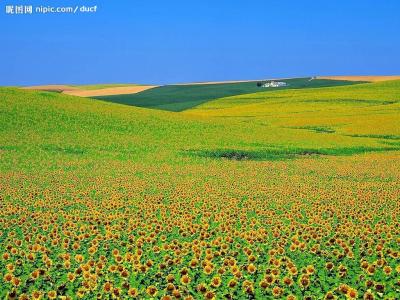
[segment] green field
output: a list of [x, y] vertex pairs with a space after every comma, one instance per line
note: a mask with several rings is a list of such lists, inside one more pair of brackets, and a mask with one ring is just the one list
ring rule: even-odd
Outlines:
[[197, 86], [165, 86], [137, 94], [100, 101], [50, 92], [0, 88], [0, 299], [11, 299], [236, 299], [398, 299], [400, 269], [400, 81], [348, 85], [344, 82], [311, 81], [315, 86], [304, 86], [304, 79], [291, 82], [290, 89], [261, 90], [251, 83]]
[[[99, 96], [93, 98], [117, 103], [142, 107], [159, 109], [171, 111], [182, 111], [196, 106], [209, 101], [224, 97], [259, 92], [266, 89], [258, 86], [256, 81], [252, 82], [225, 83], [217, 84], [204, 84], [182, 85], [170, 85], [162, 86], [134, 94]], [[310, 88], [336, 86], [356, 84], [362, 82], [356, 82], [337, 80], [314, 79], [310, 81], [310, 78], [296, 78], [284, 80], [289, 86], [269, 89], [266, 90], [274, 91], [284, 89], [289, 89]]]

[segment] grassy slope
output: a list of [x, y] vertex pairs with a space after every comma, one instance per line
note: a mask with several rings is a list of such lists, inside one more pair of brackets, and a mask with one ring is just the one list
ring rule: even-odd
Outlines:
[[368, 138], [382, 138], [381, 142], [390, 143], [400, 136], [400, 127], [398, 122], [400, 107], [400, 81], [387, 81], [389, 82], [374, 83], [342, 87], [294, 90], [258, 93], [225, 98], [206, 103], [194, 109], [186, 111], [186, 114], [211, 117], [240, 119], [255, 123], [266, 123], [282, 130], [292, 127], [295, 132], [311, 131], [328, 134], [323, 136], [327, 139], [349, 135]]
[[[62, 163], [64, 155], [73, 160], [83, 158], [96, 160], [100, 157], [106, 159], [117, 159], [180, 160], [184, 150], [200, 150], [237, 149], [245, 151], [261, 151], [281, 149], [300, 151], [305, 149], [366, 148], [376, 149], [399, 145], [396, 137], [400, 136], [400, 129], [397, 123], [399, 115], [399, 81], [391, 82], [332, 88], [281, 91], [250, 94], [217, 100], [181, 114], [144, 109], [47, 92], [22, 91], [14, 89], [1, 89], [1, 145], [4, 157], [21, 157], [21, 161], [30, 156], [40, 160], [49, 156], [55, 158], [57, 163]], [[10, 167], [11, 161], [6, 159], [2, 162]]]
[[[172, 111], [182, 111], [196, 106], [211, 100], [223, 97], [258, 92], [264, 89], [256, 86], [256, 82], [240, 82], [238, 83], [210, 84], [192, 85], [169, 85], [155, 88], [135, 94], [106, 96], [94, 97], [97, 99], [118, 103], [143, 107], [153, 108]], [[285, 87], [270, 89], [268, 91], [284, 89], [305, 88], [320, 87], [355, 84], [356, 82], [320, 79], [309, 81], [309, 78], [298, 78], [294, 79], [283, 80], [290, 85]]]

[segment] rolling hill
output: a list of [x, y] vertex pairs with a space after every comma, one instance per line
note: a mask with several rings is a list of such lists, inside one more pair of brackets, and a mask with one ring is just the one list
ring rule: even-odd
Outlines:
[[[250, 81], [248, 82], [242, 82], [198, 84], [172, 85], [162, 86], [133, 94], [102, 96], [93, 98], [128, 105], [173, 111], [182, 111], [209, 101], [224, 97], [244, 94], [258, 92], [264, 89], [257, 86], [256, 81]], [[349, 85], [363, 82], [356, 82], [341, 80], [333, 80], [304, 78], [284, 79], [288, 86], [284, 87], [275, 88], [271, 90], [308, 88]]]
[[137, 159], [155, 154], [160, 155], [160, 147], [171, 156], [179, 159], [186, 150], [209, 150], [225, 148], [257, 151], [280, 148], [300, 150], [331, 148], [361, 147], [374, 149], [392, 147], [397, 147], [397, 138], [400, 134], [400, 129], [397, 123], [400, 93], [399, 81], [389, 81], [379, 83], [361, 84], [337, 87], [277, 90], [254, 93], [223, 98], [208, 102], [180, 113], [166, 112], [110, 103], [49, 92], [23, 91], [11, 88], [1, 89], [2, 97], [2, 137], [4, 149], [26, 149], [42, 155], [45, 147], [81, 149], [85, 156], [96, 158], [105, 155], [134, 155]]

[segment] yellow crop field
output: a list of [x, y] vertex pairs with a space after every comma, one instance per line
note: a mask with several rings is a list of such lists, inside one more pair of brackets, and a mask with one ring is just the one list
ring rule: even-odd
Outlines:
[[269, 91], [217, 99], [181, 112], [172, 112], [140, 108], [50, 92], [0, 88], [0, 299], [314, 299], [400, 299], [400, 80], [346, 86]]

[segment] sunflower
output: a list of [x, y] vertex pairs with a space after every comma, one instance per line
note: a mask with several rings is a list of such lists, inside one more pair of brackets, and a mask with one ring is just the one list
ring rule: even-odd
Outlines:
[[104, 282], [103, 288], [104, 292], [109, 293], [111, 292], [113, 287], [111, 283], [110, 282], [106, 282], [105, 284]]
[[385, 274], [389, 276], [392, 272], [392, 268], [389, 266], [385, 266], [383, 269], [383, 270], [385, 273]]
[[41, 299], [42, 297], [42, 293], [36, 290], [34, 291], [33, 291], [31, 295], [32, 297], [32, 299], [37, 300]]
[[326, 269], [330, 271], [334, 268], [334, 264], [331, 262], [327, 262], [325, 265]]
[[336, 298], [332, 291], [329, 291], [325, 294], [324, 299], [325, 300], [332, 300], [336, 299]]
[[373, 265], [369, 265], [367, 269], [367, 273], [370, 275], [373, 275], [375, 272], [375, 266]]
[[242, 285], [243, 290], [247, 293], [249, 294], [253, 294], [254, 290], [254, 287], [253, 282], [249, 281], [250, 280], [245, 280]]
[[237, 283], [237, 280], [235, 279], [231, 279], [228, 283], [228, 287], [231, 288], [232, 288], [236, 287]]
[[120, 298], [121, 292], [120, 288], [114, 288], [113, 290], [113, 294], [116, 298]]
[[12, 279], [12, 282], [13, 286], [17, 287], [21, 284], [21, 280], [17, 277], [14, 276]]
[[216, 276], [212, 278], [211, 282], [211, 286], [215, 287], [215, 288], [220, 286], [222, 281], [220, 277], [218, 276]]
[[78, 289], [77, 293], [76, 291], [76, 296], [79, 298], [83, 298], [85, 295], [85, 291], [82, 289]]
[[218, 274], [222, 275], [226, 272], [226, 268], [222, 266], [222, 267], [219, 268], [217, 272], [218, 272]]
[[395, 269], [397, 273], [400, 273], [400, 264], [398, 265], [397, 265]]
[[203, 294], [207, 292], [207, 286], [206, 288], [205, 284], [201, 283], [199, 284], [198, 284], [196, 288], [198, 292], [202, 293]]
[[129, 276], [129, 272], [125, 269], [120, 272], [121, 276], [121, 277], [126, 278]]
[[375, 286], [376, 291], [382, 293], [384, 292], [385, 288], [384, 284], [379, 283], [378, 282]]
[[346, 295], [351, 299], [356, 299], [358, 295], [358, 294], [357, 290], [356, 290], [352, 288], [350, 288], [347, 293]]
[[255, 265], [251, 263], [251, 264], [248, 265], [247, 268], [248, 273], [253, 274], [255, 273], [257, 269]]
[[183, 275], [180, 280], [180, 282], [184, 285], [185, 285], [189, 284], [191, 280], [189, 276], [187, 275]]
[[297, 270], [296, 266], [294, 266], [289, 269], [290, 274], [295, 276], [296, 275], [298, 274], [298, 270]]
[[231, 268], [231, 272], [232, 274], [236, 274], [236, 273], [240, 272], [240, 270], [238, 266], [237, 265], [233, 265]]
[[293, 281], [292, 278], [285, 276], [283, 279], [283, 283], [288, 286], [292, 286], [293, 285]]
[[177, 299], [180, 299], [181, 298], [181, 294], [179, 290], [178, 289], [174, 289], [172, 292], [173, 296]]
[[13, 278], [13, 275], [10, 273], [6, 273], [8, 274], [5, 274], [3, 278], [5, 282], [11, 282]]
[[149, 296], [154, 297], [155, 297], [158, 292], [158, 290], [154, 285], [150, 285], [152, 286], [149, 286], [146, 288], [146, 292]]
[[9, 292], [7, 296], [7, 300], [15, 300], [17, 298], [17, 294], [15, 290], [13, 290]]
[[38, 270], [36, 270], [31, 273], [31, 278], [35, 280], [39, 277], [40, 274]]
[[23, 293], [24, 294], [21, 294], [18, 298], [18, 300], [29, 300], [29, 299], [28, 295], [27, 295]]
[[366, 300], [373, 300], [375, 299], [374, 294], [370, 291], [366, 291], [364, 294], [363, 299]]
[[308, 274], [314, 274], [315, 270], [315, 267], [312, 265], [308, 265], [306, 268], [307, 275]]
[[137, 297], [138, 295], [138, 290], [135, 288], [130, 288], [128, 291], [128, 295], [131, 297]]
[[171, 283], [167, 283], [166, 288], [167, 291], [173, 291], [175, 289], [175, 285]]
[[75, 279], [75, 274], [73, 273], [69, 273], [68, 272], [67, 277], [70, 282], [73, 282]]
[[209, 300], [214, 299], [215, 297], [215, 293], [211, 291], [207, 291], [205, 294], [205, 298]]
[[268, 274], [267, 276], [266, 274], [264, 279], [268, 285], [272, 284], [274, 281], [275, 280], [273, 275]]
[[11, 263], [10, 263], [6, 265], [6, 269], [11, 273], [14, 272], [15, 268], [15, 266]]
[[34, 261], [35, 259], [35, 254], [31, 253], [30, 252], [27, 256], [27, 259], [31, 261]]
[[299, 281], [300, 286], [304, 289], [308, 288], [308, 287], [310, 284], [310, 280], [308, 276], [306, 275], [302, 275], [300, 278], [300, 283]]
[[56, 299], [57, 295], [57, 292], [53, 290], [52, 290], [48, 292], [47, 295], [49, 299]]
[[63, 265], [64, 263], [64, 268], [67, 269], [69, 269], [71, 266], [71, 262], [68, 260], [64, 261]]
[[210, 275], [212, 273], [213, 269], [214, 268], [210, 265], [208, 264], [204, 267], [203, 271], [206, 275]]
[[264, 279], [262, 280], [261, 280], [259, 284], [260, 288], [264, 289], [264, 290], [268, 288], [269, 287], [269, 283]]
[[189, 264], [191, 268], [195, 268], [198, 264], [199, 263], [197, 259], [195, 258], [193, 258], [190, 262]]
[[276, 296], [276, 298], [281, 296], [283, 292], [283, 289], [277, 286], [276, 286], [272, 289], [272, 293], [275, 298]]
[[350, 289], [350, 288], [349, 286], [345, 284], [341, 284], [338, 289], [339, 289], [340, 292], [344, 294], [347, 294]]

